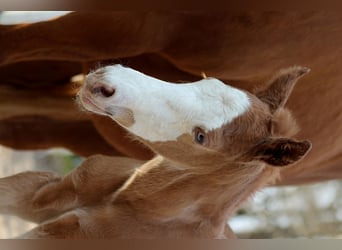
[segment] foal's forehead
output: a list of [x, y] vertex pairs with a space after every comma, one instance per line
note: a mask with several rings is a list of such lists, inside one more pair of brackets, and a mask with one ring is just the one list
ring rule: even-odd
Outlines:
[[248, 94], [250, 102], [250, 105], [246, 111], [242, 114], [234, 118], [231, 122], [227, 123], [219, 129], [211, 131], [221, 136], [221, 140], [220, 144], [224, 147], [231, 147], [232, 144], [234, 144], [236, 148], [252, 145], [259, 142], [269, 136], [272, 132], [272, 115], [267, 105], [261, 101], [254, 95]]
[[220, 128], [224, 125], [229, 123], [237, 117], [242, 115], [248, 111], [251, 105], [250, 95], [241, 90], [225, 84], [219, 80], [214, 78], [207, 78], [200, 81], [190, 84], [193, 88], [194, 93], [196, 93], [196, 97], [197, 103], [193, 103], [193, 111], [198, 114], [195, 118], [201, 119], [205, 122], [204, 126], [207, 131]]
[[246, 111], [244, 113], [237, 117], [230, 123], [226, 125], [227, 130], [229, 130], [228, 128], [235, 128], [243, 132], [244, 132], [248, 131], [252, 129], [259, 128], [261, 129], [263, 124], [267, 124], [271, 121], [272, 115], [267, 105], [261, 101], [256, 97], [252, 95], [249, 95], [250, 105]]

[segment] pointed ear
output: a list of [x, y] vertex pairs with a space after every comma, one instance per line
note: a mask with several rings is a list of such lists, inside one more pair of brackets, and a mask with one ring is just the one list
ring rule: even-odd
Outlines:
[[310, 71], [310, 69], [305, 67], [296, 66], [285, 69], [281, 70], [276, 76], [271, 79], [269, 87], [265, 90], [259, 92], [255, 95], [270, 107], [271, 112], [273, 113], [279, 108], [283, 107], [292, 91], [292, 90], [298, 79]]
[[311, 142], [307, 141], [308, 140], [302, 141], [296, 141], [291, 139], [285, 138], [270, 138], [264, 142], [254, 147], [250, 153], [249, 151], [250, 156], [254, 159], [263, 161], [271, 165], [276, 166], [284, 166], [292, 164], [298, 161], [304, 157], [308, 153], [311, 148]]

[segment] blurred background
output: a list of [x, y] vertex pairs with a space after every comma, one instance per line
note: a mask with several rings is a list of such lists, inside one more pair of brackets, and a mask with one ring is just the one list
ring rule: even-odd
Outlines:
[[[254, 195], [237, 213], [229, 222], [232, 228], [237, 234], [239, 238], [342, 238], [342, 181], [331, 181], [317, 184], [294, 187], [288, 187], [266, 188]], [[28, 170], [52, 170], [64, 175], [80, 164], [83, 159], [64, 149], [55, 149], [40, 151], [15, 151], [6, 147], [0, 146], [0, 177], [2, 177]], [[43, 12], [24, 12], [12, 11], [10, 12], [0, 12], [0, 24], [9, 24], [25, 22], [35, 22], [62, 15], [68, 12], [45, 11]], [[25, 232], [35, 225], [14, 217], [0, 215], [0, 238], [11, 238], [19, 235]]]

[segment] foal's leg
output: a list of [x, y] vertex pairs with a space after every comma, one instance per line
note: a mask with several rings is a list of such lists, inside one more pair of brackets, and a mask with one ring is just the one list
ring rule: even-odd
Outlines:
[[231, 228], [227, 223], [225, 226], [224, 232], [224, 236], [228, 239], [237, 239], [236, 235], [235, 234]]
[[28, 171], [0, 179], [0, 213], [16, 215], [22, 218], [37, 222], [43, 219], [46, 215], [42, 213], [37, 212], [34, 205], [33, 200], [35, 193], [43, 187], [50, 184], [60, 182], [61, 178], [57, 174], [50, 172], [36, 172]]
[[[77, 209], [67, 212], [57, 217], [47, 221], [45, 221], [29, 231], [17, 237], [23, 239], [78, 239], [101, 239], [117, 238], [121, 236], [122, 227], [126, 228], [129, 224], [126, 217], [122, 213], [118, 212], [120, 209], [115, 209], [111, 204], [101, 204], [100, 206]], [[147, 224], [144, 228], [148, 228]]]
[[39, 225], [31, 230], [22, 235], [21, 235], [16, 238], [23, 239], [66, 239], [85, 238], [85, 236], [82, 232], [79, 216], [74, 211], [69, 213], [64, 214], [57, 218]]
[[51, 172], [26, 172], [0, 179], [0, 213], [12, 214], [34, 222], [41, 222], [61, 214], [67, 211], [81, 206], [94, 205], [104, 201], [122, 185], [133, 172], [136, 167], [140, 166], [143, 162], [127, 158], [111, 157], [98, 155], [89, 158], [79, 167], [63, 178]]

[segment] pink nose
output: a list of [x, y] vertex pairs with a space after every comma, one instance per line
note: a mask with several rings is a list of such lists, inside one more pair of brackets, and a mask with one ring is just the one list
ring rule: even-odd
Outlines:
[[92, 95], [93, 94], [102, 95], [102, 96], [107, 98], [113, 96], [115, 93], [115, 89], [107, 85], [100, 83], [96, 83], [91, 90]]

